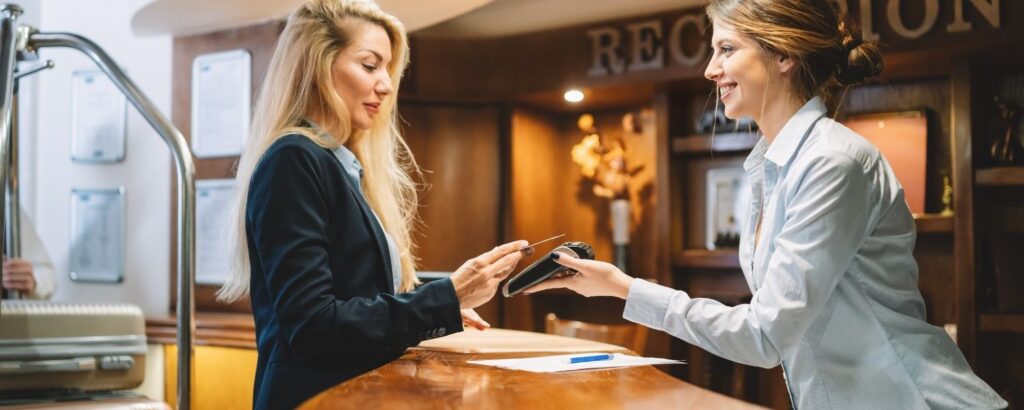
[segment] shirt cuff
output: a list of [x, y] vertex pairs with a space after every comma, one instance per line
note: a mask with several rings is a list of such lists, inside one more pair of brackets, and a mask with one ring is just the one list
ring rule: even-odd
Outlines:
[[629, 289], [623, 314], [623, 318], [636, 323], [658, 330], [664, 330], [665, 317], [670, 303], [674, 297], [689, 297], [683, 292], [639, 279], [634, 279]]

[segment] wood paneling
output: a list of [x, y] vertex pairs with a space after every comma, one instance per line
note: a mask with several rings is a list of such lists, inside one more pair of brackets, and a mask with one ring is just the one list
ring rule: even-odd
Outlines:
[[467, 260], [501, 243], [500, 230], [501, 197], [502, 191], [501, 110], [493, 106], [449, 106], [433, 104], [405, 103], [400, 106], [404, 136], [423, 172], [425, 187], [421, 192], [419, 213], [423, 224], [416, 237], [421, 270], [454, 271]]
[[955, 215], [954, 228], [957, 233], [954, 248], [954, 277], [956, 316], [958, 330], [958, 344], [970, 364], [975, 365], [976, 300], [974, 213], [973, 192], [974, 194], [972, 131], [972, 103], [978, 90], [972, 89], [974, 76], [969, 62], [961, 62], [954, 65], [951, 77], [950, 95], [952, 183], [955, 191], [954, 202]]
[[[197, 313], [195, 320], [195, 345], [245, 348], [250, 349], [255, 349], [255, 327], [252, 315], [243, 313]], [[151, 316], [146, 318], [146, 334], [148, 343], [175, 344], [177, 335], [177, 322], [175, 316]]]
[[[424, 172], [425, 189], [421, 191], [419, 213], [422, 223], [414, 237], [420, 270], [453, 272], [466, 261], [502, 243], [505, 184], [503, 172], [506, 155], [504, 148], [504, 110], [496, 104], [444, 104], [420, 102], [401, 102], [399, 110], [402, 120], [403, 133], [413, 155]], [[476, 309], [484, 319], [495, 325], [500, 324], [500, 300], [492, 301]]]
[[[186, 141], [191, 141], [191, 65], [196, 56], [207, 53], [237, 49], [247, 50], [251, 56], [251, 96], [255, 98], [267, 70], [277, 38], [283, 28], [283, 21], [275, 21], [267, 23], [211, 33], [190, 36], [176, 37], [173, 44], [172, 97], [172, 121], [185, 137]], [[217, 302], [214, 294], [220, 286], [196, 285], [193, 296], [197, 311], [251, 312], [248, 297], [228, 306]], [[195, 158], [196, 180], [207, 179], [233, 178], [238, 156], [221, 158]], [[177, 299], [177, 191], [172, 188], [170, 265], [171, 269], [171, 285], [170, 310], [175, 311]], [[170, 186], [175, 187], [177, 183], [175, 177]]]

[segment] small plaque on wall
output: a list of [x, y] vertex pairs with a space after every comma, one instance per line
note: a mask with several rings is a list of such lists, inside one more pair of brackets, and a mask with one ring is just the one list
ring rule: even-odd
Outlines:
[[230, 249], [227, 235], [227, 229], [231, 223], [230, 216], [236, 193], [235, 179], [196, 180], [196, 283], [206, 285], [222, 285], [230, 275]]
[[106, 189], [89, 189], [73, 188], [71, 194], [71, 218], [69, 256], [69, 265], [70, 277], [73, 281], [117, 283], [123, 281], [124, 261], [124, 195], [125, 191], [124, 187]]
[[239, 156], [249, 129], [251, 102], [251, 58], [248, 51], [240, 49], [199, 55], [193, 60], [192, 69], [191, 104], [191, 140], [193, 154], [199, 158]]
[[127, 106], [126, 98], [102, 71], [78, 70], [72, 74], [72, 102], [71, 159], [76, 162], [121, 162], [125, 156], [126, 112]]

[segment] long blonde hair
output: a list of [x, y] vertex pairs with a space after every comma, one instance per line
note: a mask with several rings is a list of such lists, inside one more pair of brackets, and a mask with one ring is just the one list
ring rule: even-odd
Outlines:
[[[395, 17], [385, 13], [371, 0], [310, 0], [290, 15], [277, 44], [257, 100], [250, 131], [237, 171], [238, 190], [228, 234], [233, 251], [231, 276], [216, 294], [221, 302], [232, 302], [248, 294], [250, 287], [250, 266], [245, 224], [246, 205], [251, 177], [264, 153], [275, 141], [289, 134], [301, 134], [329, 150], [344, 145], [353, 151], [364, 168], [363, 188], [367, 201], [377, 214], [385, 230], [393, 237], [398, 247], [402, 266], [399, 291], [409, 291], [417, 284], [410, 232], [416, 222], [417, 190], [412, 174], [419, 174], [419, 169], [400, 133], [395, 108], [401, 77], [408, 60], [408, 43], [404, 27]], [[392, 59], [387, 68], [394, 91], [384, 98], [370, 129], [352, 131], [348, 109], [332, 86], [332, 65], [338, 54], [348, 46], [364, 22], [378, 25], [386, 31], [391, 41]], [[333, 135], [302, 126], [303, 119], [313, 111], [324, 112], [323, 129], [336, 130]]]

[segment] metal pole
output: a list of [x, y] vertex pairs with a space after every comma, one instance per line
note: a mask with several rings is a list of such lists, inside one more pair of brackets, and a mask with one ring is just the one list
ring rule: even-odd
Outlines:
[[183, 136], [173, 125], [122, 71], [112, 59], [97, 45], [84, 37], [68, 33], [31, 33], [27, 47], [33, 49], [52, 47], [65, 47], [77, 49], [91, 58], [106, 74], [165, 141], [171, 149], [177, 170], [178, 222], [178, 272], [177, 331], [178, 361], [177, 408], [186, 410], [190, 408], [192, 368], [195, 329], [194, 320], [195, 309], [193, 295], [195, 276], [194, 252], [195, 248], [195, 190], [194, 179], [195, 169], [193, 159]]
[[[9, 176], [10, 164], [10, 139], [12, 112], [12, 103], [14, 79], [14, 67], [16, 63], [16, 21], [23, 11], [19, 6], [12, 4], [2, 4], [0, 8], [0, 198], [6, 198], [6, 181]], [[0, 215], [4, 215], [6, 211], [6, 204], [0, 199]], [[5, 221], [0, 217], [0, 232], [6, 232]], [[5, 235], [0, 235], [0, 249], [5, 249]]]
[[[18, 89], [19, 81], [15, 78], [12, 97], [10, 131], [8, 151], [9, 162], [8, 167], [6, 201], [6, 232], [5, 255], [9, 258], [21, 258], [20, 215], [19, 170], [19, 151], [18, 114], [19, 110], [18, 99]], [[14, 291], [10, 298], [17, 299], [21, 297], [20, 292]]]

